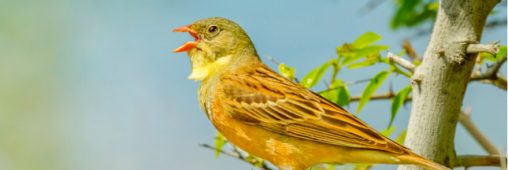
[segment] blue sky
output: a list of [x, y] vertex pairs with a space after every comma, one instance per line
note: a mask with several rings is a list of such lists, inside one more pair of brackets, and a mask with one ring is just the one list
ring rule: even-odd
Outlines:
[[[414, 38], [415, 31], [408, 30], [393, 31], [389, 27], [389, 21], [394, 9], [393, 2], [389, 1], [383, 3], [373, 11], [360, 12], [367, 2], [337, 0], [315, 1], [255, 1], [243, 2], [231, 0], [205, 1], [190, 0], [186, 1], [130, 1], [91, 1], [52, 1], [46, 4], [33, 3], [17, 7], [46, 8], [57, 16], [58, 31], [61, 35], [56, 65], [59, 88], [55, 106], [58, 134], [63, 138], [61, 153], [58, 161], [64, 169], [85, 170], [91, 169], [98, 170], [120, 169], [128, 170], [205, 169], [229, 170], [252, 169], [250, 165], [226, 156], [215, 157], [215, 153], [198, 145], [202, 143], [212, 144], [215, 131], [198, 105], [196, 91], [199, 84], [186, 78], [190, 73], [190, 65], [185, 53], [175, 54], [170, 51], [192, 38], [186, 34], [174, 33], [169, 30], [203, 18], [218, 16], [229, 18], [240, 24], [248, 33], [256, 46], [261, 58], [271, 66], [275, 68], [266, 58], [270, 56], [297, 69], [297, 74], [300, 78], [313, 68], [336, 56], [335, 47], [349, 41], [370, 30], [384, 36], [379, 43], [389, 45], [389, 51], [396, 53], [400, 51], [402, 42], [406, 38], [410, 38], [417, 51], [422, 55], [429, 36]], [[473, 83], [469, 86], [463, 106], [471, 106], [473, 120], [492, 142], [501, 149], [506, 150], [506, 101], [506, 92], [489, 85]], [[359, 117], [377, 129], [382, 130], [389, 122], [390, 101], [376, 102], [367, 103]], [[459, 124], [456, 137], [456, 149], [458, 154], [486, 154]], [[346, 81], [369, 78], [387, 67], [381, 65], [366, 69], [344, 70], [338, 76]], [[506, 45], [506, 26], [485, 32], [482, 42], [500, 41]], [[402, 109], [395, 122], [398, 134], [407, 124], [409, 108]], [[407, 79], [391, 76], [390, 80], [396, 91], [408, 83]], [[366, 84], [351, 86], [352, 95], [359, 95]], [[379, 91], [386, 91], [390, 83], [386, 83]], [[381, 166], [375, 169], [392, 169], [392, 166]], [[348, 110], [355, 110], [357, 105], [353, 103]], [[26, 14], [36, 18], [38, 14]], [[506, 65], [502, 70], [506, 76]], [[38, 32], [44, 34], [44, 28]], [[506, 13], [505, 7], [501, 12]]]

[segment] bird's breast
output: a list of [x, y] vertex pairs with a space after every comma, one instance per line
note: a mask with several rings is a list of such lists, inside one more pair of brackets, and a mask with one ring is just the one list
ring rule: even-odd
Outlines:
[[228, 141], [249, 153], [270, 161], [277, 164], [294, 164], [302, 159], [299, 158], [304, 155], [302, 150], [296, 145], [290, 139], [283, 135], [277, 134], [254, 125], [250, 125], [233, 118], [222, 108], [220, 104], [214, 104], [212, 107], [212, 113], [210, 119], [219, 132], [226, 137]]

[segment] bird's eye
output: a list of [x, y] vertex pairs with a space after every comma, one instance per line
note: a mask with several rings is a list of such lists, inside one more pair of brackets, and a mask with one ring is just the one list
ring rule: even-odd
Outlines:
[[214, 25], [213, 25], [209, 27], [208, 30], [209, 33], [216, 33], [218, 31], [218, 27]]

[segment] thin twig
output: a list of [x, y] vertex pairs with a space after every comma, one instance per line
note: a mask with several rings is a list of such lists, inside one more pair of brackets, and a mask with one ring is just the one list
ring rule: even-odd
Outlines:
[[507, 60], [507, 56], [504, 56], [504, 57], [500, 59], [491, 66], [483, 73], [477, 73], [472, 75], [470, 80], [473, 81], [488, 79], [495, 79], [499, 70], [502, 66]]
[[415, 50], [412, 46], [409, 40], [407, 39], [405, 39], [402, 46], [403, 48], [411, 59], [412, 59], [412, 61], [416, 62], [420, 62], [422, 61], [421, 57], [417, 54]]
[[[390, 99], [394, 97], [396, 95], [392, 92], [384, 92], [386, 93], [375, 94], [371, 96], [370, 100], [377, 100]], [[359, 101], [361, 98], [361, 96], [351, 96], [350, 99], [351, 102], [355, 101]]]
[[243, 155], [238, 147], [237, 147], [233, 145], [232, 148], [233, 146], [233, 152], [237, 153], [240, 157], [241, 158], [244, 160], [248, 160], [248, 162], [255, 166], [260, 164], [261, 165], [261, 169], [266, 170], [271, 170], [271, 168], [264, 162], [259, 162], [259, 160], [250, 160], [244, 156]]
[[[259, 164], [259, 163], [257, 160], [253, 159], [247, 159], [247, 157], [243, 156], [241, 152], [235, 147], [233, 147], [233, 152], [229, 152], [222, 150], [220, 150], [220, 152], [226, 155], [240, 160], [248, 163], [255, 166]], [[265, 162], [261, 162], [261, 167], [259, 167], [260, 169], [265, 170], [274, 170], [268, 166]], [[201, 144], [200, 146], [216, 151], [218, 149], [214, 147], [207, 144]]]
[[241, 152], [236, 146], [232, 146], [233, 149], [231, 150], [235, 153], [238, 154], [239, 158], [244, 159], [245, 159], [245, 158]]
[[276, 60], [272, 57], [270, 56], [265, 57], [271, 62], [276, 65], [280, 65], [282, 63]]
[[469, 44], [466, 50], [467, 53], [471, 54], [475, 53], [486, 52], [494, 55], [498, 53], [500, 48], [499, 41], [488, 44]]
[[338, 63], [337, 62], [333, 62], [332, 65], [333, 67], [333, 71], [331, 77], [331, 82], [329, 83], [334, 83], [336, 79], [337, 75], [340, 70], [340, 67]]
[[479, 82], [492, 84], [504, 90], [507, 90], [507, 84], [506, 77], [498, 72], [502, 65], [507, 61], [507, 57], [505, 55], [504, 57], [500, 59], [486, 70], [484, 73], [479, 73], [479, 71], [474, 71], [470, 79], [470, 81], [479, 81]]
[[470, 117], [471, 109], [466, 109], [466, 111], [461, 112], [460, 116], [459, 117], [459, 121], [464, 127], [487, 152], [491, 155], [500, 155], [500, 153], [496, 147], [490, 142], [476, 126], [471, 120]]
[[[391, 92], [384, 92], [386, 93], [375, 94], [371, 96], [370, 100], [384, 100], [393, 99], [391, 98], [395, 97], [395, 93]], [[350, 101], [353, 102], [359, 101], [361, 98], [361, 96], [352, 96], [351, 98], [350, 96]], [[410, 101], [413, 99], [411, 98], [413, 97], [409, 96], [405, 99], [405, 102]]]
[[496, 79], [487, 79], [479, 81], [480, 83], [491, 84], [498, 87], [498, 88], [502, 89], [506, 91], [507, 89], [507, 82], [506, 77], [503, 77], [505, 76], [498, 73]]
[[505, 76], [499, 73], [497, 75], [497, 79], [492, 81], [493, 84], [502, 89], [507, 90], [507, 80]]
[[[225, 150], [220, 150], [221, 153], [235, 158], [243, 160], [239, 154], [238, 153], [223, 151]], [[207, 144], [201, 144], [199, 145], [205, 148], [211, 149], [215, 151], [217, 150], [216, 148]]]
[[[372, 79], [370, 78], [366, 79], [364, 79], [353, 81], [347, 82], [345, 83], [347, 86], [360, 84], [363, 83], [369, 82]], [[316, 92], [319, 93], [327, 92], [331, 91], [336, 90], [342, 87], [336, 87], [334, 88], [330, 88], [320, 91]], [[329, 86], [327, 85], [329, 84], [325, 82], [325, 86], [326, 84], [328, 88]]]
[[467, 169], [468, 167], [479, 166], [495, 166], [502, 167], [504, 163], [505, 165], [506, 163], [506, 157], [502, 156], [492, 155], [485, 156], [473, 155], [459, 155], [461, 156], [457, 156], [457, 160], [454, 166], [455, 167], [464, 167]]
[[[278, 66], [281, 64], [282, 64], [282, 63], [278, 61], [274, 58], [270, 56], [267, 56], [267, 59], [274, 64]], [[299, 79], [296, 77], [295, 77], [291, 80], [297, 83], [299, 83]]]
[[483, 60], [483, 58], [481, 57], [477, 57], [475, 63], [472, 73], [472, 75], [477, 75], [481, 74], [481, 69], [482, 71], [481, 64]]
[[389, 60], [395, 63], [408, 70], [412, 72], [414, 72], [415, 68], [415, 65], [414, 65], [410, 62], [389, 52], [387, 56]]
[[[496, 20], [493, 20], [489, 22], [486, 23], [485, 27], [488, 28], [494, 28], [500, 26], [506, 26], [507, 24], [507, 20], [505, 19], [500, 19]], [[504, 6], [506, 6], [505, 4]]]
[[363, 79], [347, 82], [346, 81], [346, 85], [350, 86], [348, 85], [354, 85], [368, 82], [373, 78], [366, 78], [368, 79]]
[[498, 73], [496, 79], [486, 79], [478, 81], [478, 82], [487, 84], [491, 84], [498, 87], [499, 88], [506, 91], [507, 89], [507, 84], [506, 77], [503, 77], [505, 76]]

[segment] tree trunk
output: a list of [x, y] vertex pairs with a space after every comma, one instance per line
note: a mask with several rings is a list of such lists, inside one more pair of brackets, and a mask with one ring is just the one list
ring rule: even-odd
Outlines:
[[[453, 167], [456, 157], [454, 149], [454, 143], [455, 131], [465, 92], [477, 54], [467, 54], [466, 49], [469, 44], [478, 43], [481, 38], [482, 32], [487, 16], [499, 0], [440, 0], [439, 8], [437, 17], [429, 44], [425, 52], [422, 64], [416, 69], [412, 78], [413, 94], [413, 99], [411, 113], [405, 145], [420, 155], [449, 167]], [[398, 170], [421, 169], [415, 166], [400, 166]]]

